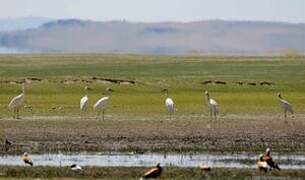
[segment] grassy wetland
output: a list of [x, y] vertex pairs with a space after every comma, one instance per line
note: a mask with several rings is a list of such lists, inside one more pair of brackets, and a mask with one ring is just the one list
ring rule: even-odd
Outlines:
[[[237, 57], [157, 56], [96, 54], [64, 55], [0, 55], [0, 129], [1, 139], [8, 139], [14, 143], [8, 148], [2, 145], [0, 149], [1, 154], [19, 154], [25, 151], [33, 153], [97, 151], [150, 152], [193, 152], [226, 153], [254, 152], [261, 153], [267, 145], [271, 146], [274, 152], [305, 154], [305, 120], [305, 57]], [[26, 94], [24, 103], [20, 113], [22, 118], [17, 120], [12, 118], [12, 113], [7, 106], [12, 97], [21, 93], [21, 83], [26, 80]], [[105, 95], [107, 86], [114, 90], [107, 108], [104, 121], [100, 118], [96, 118], [92, 108], [93, 104], [101, 97]], [[218, 102], [220, 109], [219, 117], [216, 122], [211, 122], [204, 94], [205, 89], [209, 91], [211, 96]], [[281, 92], [283, 97], [291, 103], [295, 112], [294, 116], [288, 115], [288, 123], [284, 122], [283, 112], [278, 103], [276, 92]], [[174, 119], [169, 120], [164, 104], [165, 94], [160, 91], [165, 88], [169, 89], [169, 93], [175, 102], [176, 110]], [[224, 170], [218, 169], [212, 177], [224, 176], [228, 173], [233, 173], [232, 177], [238, 179], [240, 172], [245, 177], [256, 176], [258, 172], [247, 170]], [[82, 119], [79, 109], [79, 99], [87, 93], [89, 98], [88, 111]], [[24, 171], [25, 167], [11, 167], [6, 171], [4, 166], [0, 173], [7, 177], [37, 177], [33, 175], [11, 175], [12, 171]], [[106, 170], [102, 168], [90, 175], [54, 175], [52, 173], [44, 178], [65, 177], [96, 177], [95, 173]], [[281, 176], [301, 177], [298, 173], [288, 169], [276, 175]], [[194, 177], [201, 177], [197, 170], [185, 168], [186, 175], [179, 179], [183, 179], [192, 173]], [[145, 170], [137, 167], [133, 175], [130, 170], [126, 177], [134, 178], [136, 173]], [[84, 86], [91, 87], [91, 91], [84, 92]], [[177, 177], [176, 175], [165, 175], [166, 179]], [[49, 172], [49, 167], [37, 167]], [[216, 84], [215, 81], [225, 82], [226, 84]], [[210, 80], [214, 82], [206, 84], [202, 83]], [[114, 169], [109, 168], [112, 173], [116, 173]]]

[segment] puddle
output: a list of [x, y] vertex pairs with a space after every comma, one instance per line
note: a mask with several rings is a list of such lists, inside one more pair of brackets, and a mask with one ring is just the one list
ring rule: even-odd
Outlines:
[[[112, 154], [98, 153], [94, 154], [90, 153], [80, 153], [78, 154], [51, 154], [31, 155], [34, 165], [51, 166], [67, 166], [75, 163], [84, 166], [93, 166], [108, 167], [123, 166], [127, 167], [132, 166], [146, 167], [155, 165], [157, 162], [161, 162], [162, 166], [196, 167], [203, 163], [212, 167], [235, 168], [256, 168], [255, 163], [259, 155], [253, 154], [220, 155], [214, 154], [159, 154], [155, 153], [147, 154]], [[282, 169], [305, 169], [305, 156], [301, 155], [273, 155], [273, 159], [277, 161]], [[0, 165], [24, 165], [19, 156], [13, 155], [6, 156], [1, 156]]]

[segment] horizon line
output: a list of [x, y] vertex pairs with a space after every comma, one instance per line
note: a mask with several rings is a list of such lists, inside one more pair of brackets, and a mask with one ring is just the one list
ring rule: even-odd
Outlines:
[[305, 22], [296, 22], [282, 21], [262, 20], [255, 20], [247, 19], [249, 20], [235, 19], [220, 19], [222, 18], [209, 19], [193, 20], [187, 21], [183, 20], [179, 21], [175, 20], [153, 21], [138, 21], [123, 19], [102, 20], [94, 19], [83, 18], [77, 17], [78, 18], [73, 17], [69, 17], [55, 18], [43, 16], [38, 16], [28, 15], [30, 16], [10, 17], [1, 17], [0, 20], [13, 20], [31, 18], [41, 18], [50, 19], [50, 22], [54, 21], [63, 20], [79, 20], [83, 21], [100, 22], [120, 22], [139, 23], [191, 23], [202, 22], [215, 21], [234, 22], [255, 22], [268, 23], [287, 24], [305, 24]]

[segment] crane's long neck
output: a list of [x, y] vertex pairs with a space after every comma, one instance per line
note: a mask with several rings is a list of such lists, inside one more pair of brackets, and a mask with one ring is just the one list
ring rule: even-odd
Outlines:
[[22, 93], [25, 94], [25, 85], [23, 83], [22, 88]]
[[279, 101], [280, 100], [282, 100], [283, 99], [280, 93], [278, 96]]
[[206, 94], [206, 98], [209, 104], [210, 101], [210, 97], [209, 94]]
[[106, 94], [109, 98], [112, 96], [112, 91], [110, 90], [108, 90]]

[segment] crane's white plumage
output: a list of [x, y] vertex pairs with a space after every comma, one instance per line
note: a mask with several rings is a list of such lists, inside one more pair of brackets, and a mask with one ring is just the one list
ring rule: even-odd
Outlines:
[[171, 113], [175, 112], [174, 111], [174, 103], [172, 99], [170, 98], [166, 98], [165, 103], [167, 110]]
[[109, 96], [105, 96], [107, 97], [103, 97], [96, 102], [93, 107], [94, 107], [94, 111], [102, 110], [105, 109], [108, 102], [110, 98]]
[[14, 97], [13, 98], [10, 102], [8, 106], [11, 110], [16, 108], [20, 108], [22, 105], [24, 97], [24, 93], [22, 93]]
[[88, 104], [88, 100], [89, 100], [87, 95], [85, 95], [85, 96], [81, 98], [80, 103], [80, 110], [82, 111], [86, 111]]
[[165, 101], [165, 105], [167, 109], [167, 111], [169, 112], [170, 120], [172, 115], [175, 111], [174, 100], [173, 102], [172, 98], [169, 97], [169, 94], [168, 89], [165, 89], [161, 91], [166, 92], [167, 99], [166, 97]]
[[287, 111], [291, 113], [292, 115], [294, 112], [291, 105], [290, 104], [290, 103], [282, 98], [280, 93], [276, 94], [278, 95], [280, 106], [283, 108], [284, 112], [284, 116], [286, 120], [287, 115]]
[[22, 93], [14, 97], [13, 98], [10, 102], [8, 106], [10, 108], [8, 109], [14, 110], [14, 118], [17, 117], [15, 118], [19, 118], [19, 110], [21, 107], [22, 106], [25, 94], [25, 87], [23, 83], [22, 88]]
[[[97, 111], [97, 118], [102, 110], [102, 118], [104, 121], [104, 112], [107, 105], [110, 99], [110, 95], [108, 96], [106, 96], [101, 98], [94, 104], [93, 109], [96, 113]], [[114, 91], [110, 88], [108, 88], [105, 90], [109, 93], [113, 92]]]
[[211, 116], [215, 116], [214, 117], [216, 121], [216, 117], [219, 112], [218, 104], [217, 103], [214, 99], [210, 98], [209, 92], [207, 91], [205, 91], [205, 92], [207, 98], [207, 102], [208, 106]]

